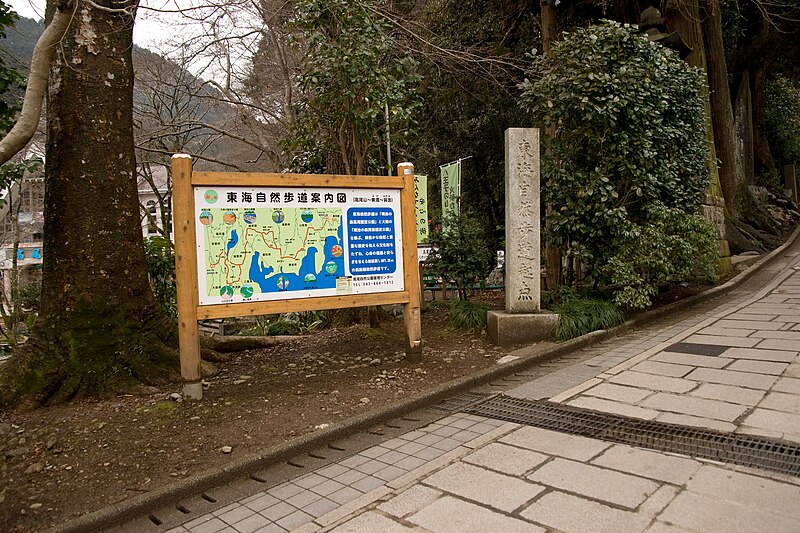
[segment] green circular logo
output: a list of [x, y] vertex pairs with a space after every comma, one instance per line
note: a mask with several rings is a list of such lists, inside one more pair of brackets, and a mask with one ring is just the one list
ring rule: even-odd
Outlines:
[[212, 204], [216, 203], [218, 201], [219, 197], [217, 192], [213, 190], [207, 190], [204, 195], [204, 198], [207, 203]]

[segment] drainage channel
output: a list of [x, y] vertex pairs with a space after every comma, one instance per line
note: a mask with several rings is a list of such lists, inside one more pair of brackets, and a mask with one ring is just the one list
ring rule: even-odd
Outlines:
[[668, 423], [643, 420], [544, 401], [520, 399], [499, 395], [466, 409], [467, 413], [570, 434], [661, 451], [686, 455], [727, 463], [758, 468], [800, 477], [800, 446], [788, 443], [760, 437], [720, 432]]

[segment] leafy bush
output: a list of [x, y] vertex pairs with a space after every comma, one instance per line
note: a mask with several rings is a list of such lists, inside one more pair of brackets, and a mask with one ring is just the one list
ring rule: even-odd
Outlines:
[[487, 323], [487, 319], [488, 305], [478, 302], [472, 302], [465, 300], [456, 300], [451, 303], [449, 315], [449, 322], [450, 326], [461, 329], [470, 329], [479, 331], [485, 328]]
[[[665, 208], [688, 217], [696, 213], [708, 183], [708, 151], [705, 135], [702, 73], [681, 61], [674, 52], [647, 40], [627, 26], [608, 22], [576, 31], [554, 45], [552, 57], [535, 56], [530, 79], [523, 82], [522, 104], [530, 109], [538, 123], [555, 128], [543, 165], [545, 200], [550, 207], [546, 238], [563, 249], [566, 255], [588, 265], [594, 284], [622, 284], [617, 290], [624, 291], [628, 282], [634, 283], [635, 298], [627, 292], [619, 300], [636, 307], [644, 306], [655, 287], [651, 284], [667, 274], [652, 274], [653, 264], [631, 255], [632, 244], [646, 238], [669, 245], [672, 237], [654, 214]], [[689, 271], [694, 259], [684, 266], [685, 254], [665, 254], [659, 269], [668, 274]], [[710, 244], [699, 235], [685, 237], [702, 245]], [[632, 275], [613, 277], [620, 268]], [[700, 225], [691, 223], [688, 231], [699, 231]]]
[[468, 300], [468, 287], [482, 282], [489, 273], [492, 257], [487, 245], [483, 229], [476, 217], [463, 213], [459, 217], [445, 220], [443, 226], [447, 229], [433, 233], [431, 237], [433, 248], [426, 261], [426, 267], [437, 275], [446, 280], [455, 280], [460, 300]]
[[159, 236], [145, 239], [145, 250], [149, 277], [152, 289], [156, 300], [168, 315], [174, 319], [177, 319], [177, 306], [175, 276], [175, 259], [173, 245], [168, 238]]
[[780, 165], [796, 163], [800, 163], [800, 84], [782, 77], [778, 77], [768, 82], [766, 89], [765, 116], [765, 124], [770, 147], [775, 158]]
[[277, 321], [270, 324], [267, 328], [267, 335], [297, 335], [312, 332], [324, 325], [326, 317], [325, 311], [305, 311], [303, 312], [297, 312], [287, 313], [279, 317]]
[[586, 297], [576, 297], [565, 300], [565, 301], [555, 306], [554, 311], [560, 315], [554, 333], [556, 340], [567, 340], [596, 330], [607, 329], [621, 324], [624, 320], [624, 314], [615, 304], [606, 300], [602, 300]]

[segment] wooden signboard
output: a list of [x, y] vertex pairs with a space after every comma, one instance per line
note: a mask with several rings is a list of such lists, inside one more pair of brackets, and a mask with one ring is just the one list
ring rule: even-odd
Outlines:
[[206, 319], [389, 304], [404, 304], [407, 358], [417, 361], [421, 356], [421, 330], [415, 218], [414, 167], [409, 163], [399, 164], [397, 177], [209, 172], [193, 172], [191, 156], [178, 154], [172, 157], [177, 296], [181, 368], [185, 398], [202, 399], [198, 319]]

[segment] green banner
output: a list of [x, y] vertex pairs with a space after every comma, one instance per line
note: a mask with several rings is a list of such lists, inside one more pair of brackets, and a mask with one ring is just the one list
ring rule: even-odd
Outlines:
[[423, 175], [415, 174], [415, 185], [416, 217], [417, 241], [418, 245], [429, 242], [428, 207], [427, 175]]
[[441, 167], [441, 184], [442, 206], [442, 217], [443, 221], [449, 218], [456, 218], [459, 214], [459, 200], [460, 190], [461, 168], [460, 161]]

